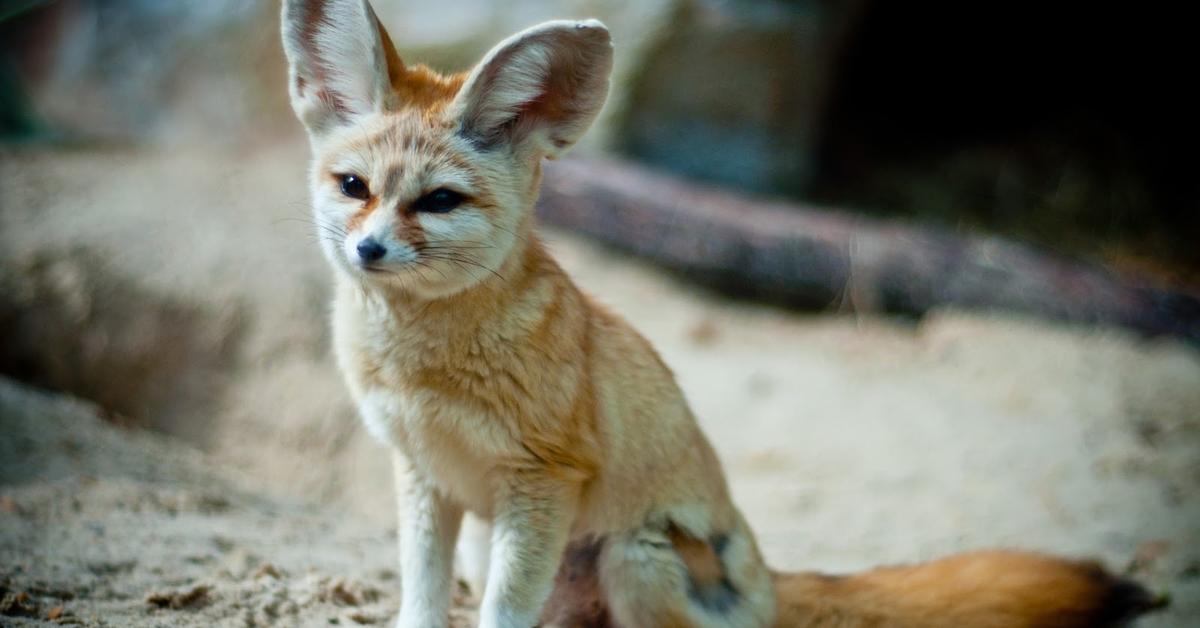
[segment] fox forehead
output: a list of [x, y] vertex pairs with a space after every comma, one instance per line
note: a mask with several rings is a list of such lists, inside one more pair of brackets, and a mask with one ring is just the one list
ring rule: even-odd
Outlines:
[[321, 152], [318, 176], [324, 178], [345, 174], [353, 174], [366, 180], [373, 194], [387, 198], [417, 195], [441, 187], [449, 188], [464, 194], [481, 195], [485, 187], [485, 156], [469, 141], [459, 136], [453, 122], [425, 116], [423, 111], [408, 109], [380, 114], [344, 131], [330, 141]]
[[393, 196], [416, 184], [427, 187], [448, 187], [465, 194], [480, 186], [472, 146], [457, 134], [456, 124], [446, 113], [466, 78], [466, 73], [443, 75], [419, 63], [389, 76], [391, 91], [386, 110], [362, 120], [331, 138], [320, 152], [318, 176], [326, 177], [339, 174], [354, 174], [368, 179], [374, 195]]

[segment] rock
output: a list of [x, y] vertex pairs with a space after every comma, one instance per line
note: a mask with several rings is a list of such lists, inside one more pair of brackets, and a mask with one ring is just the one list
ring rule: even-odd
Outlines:
[[[270, 113], [287, 106], [282, 53], [274, 33], [277, 5], [265, 0], [220, 0], [186, 3], [139, 0], [115, 3], [98, 0], [64, 0], [50, 3], [32, 3], [0, 24], [0, 38], [7, 42], [0, 56], [16, 73], [8, 78], [10, 95], [28, 109], [24, 124], [9, 123], [0, 134], [57, 139], [120, 141], [157, 141], [182, 136], [192, 140], [223, 138], [230, 141], [249, 128], [269, 128], [279, 117]], [[265, 30], [272, 32], [271, 38], [258, 35]]]
[[828, 4], [814, 1], [790, 2], [723, 2], [699, 0], [681, 3], [668, 28], [660, 31], [658, 41], [649, 47], [642, 65], [630, 79], [628, 100], [617, 124], [615, 143], [618, 149], [639, 159], [689, 177], [762, 192], [798, 193], [804, 189], [812, 173], [816, 137], [830, 58], [827, 52], [835, 14]]

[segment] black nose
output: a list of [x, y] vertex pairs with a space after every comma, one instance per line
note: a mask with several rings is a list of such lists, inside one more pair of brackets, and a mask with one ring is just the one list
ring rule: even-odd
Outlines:
[[373, 262], [379, 260], [385, 255], [387, 251], [385, 247], [372, 237], [367, 237], [360, 241], [356, 248], [359, 257], [365, 262]]

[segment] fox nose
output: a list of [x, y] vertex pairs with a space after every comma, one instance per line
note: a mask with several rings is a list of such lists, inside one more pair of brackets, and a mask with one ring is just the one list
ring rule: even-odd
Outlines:
[[361, 260], [368, 263], [376, 261], [384, 257], [387, 251], [385, 247], [372, 237], [366, 237], [357, 244], [356, 250]]

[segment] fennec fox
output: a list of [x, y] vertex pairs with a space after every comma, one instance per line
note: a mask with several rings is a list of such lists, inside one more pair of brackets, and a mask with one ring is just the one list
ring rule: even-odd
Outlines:
[[394, 450], [396, 465], [407, 477], [400, 537], [402, 596], [398, 626], [426, 628], [448, 624], [453, 550], [465, 510], [491, 522], [490, 557], [479, 618], [483, 627], [578, 626], [1087, 626], [1117, 623], [1150, 601], [1140, 589], [1089, 565], [1020, 553], [979, 553], [917, 567], [883, 569], [852, 577], [773, 573], [765, 566], [753, 536], [731, 500], [718, 458], [700, 431], [670, 371], [651, 346], [622, 319], [588, 299], [547, 254], [534, 231], [533, 207], [540, 183], [542, 158], [558, 158], [583, 135], [605, 100], [612, 57], [609, 33], [598, 21], [554, 21], [534, 27], [501, 42], [470, 72], [445, 76], [401, 61], [373, 10], [364, 0], [285, 0], [282, 23], [292, 105], [308, 132], [314, 156], [309, 179], [323, 250], [335, 270], [334, 342], [338, 360], [368, 430]]

